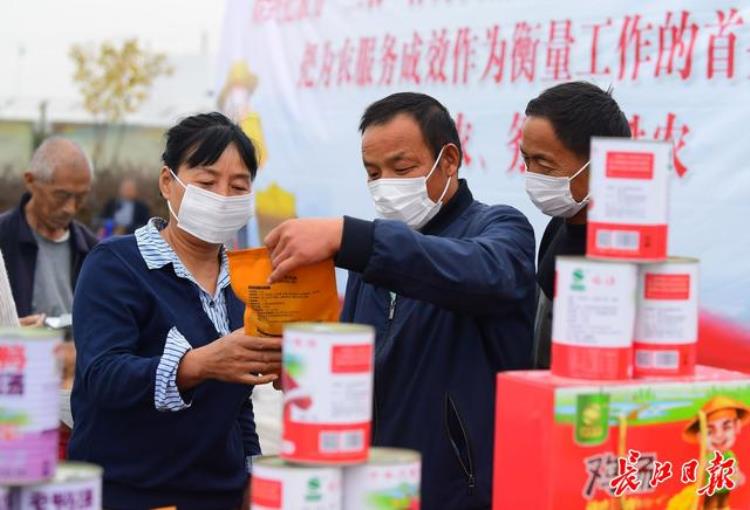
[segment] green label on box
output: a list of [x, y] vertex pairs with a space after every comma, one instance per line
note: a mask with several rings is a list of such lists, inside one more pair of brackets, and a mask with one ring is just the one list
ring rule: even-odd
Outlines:
[[575, 432], [575, 439], [578, 444], [593, 446], [601, 444], [607, 439], [609, 427], [609, 408], [610, 398], [609, 394], [603, 393], [598, 393], [594, 394], [577, 394], [576, 409]]

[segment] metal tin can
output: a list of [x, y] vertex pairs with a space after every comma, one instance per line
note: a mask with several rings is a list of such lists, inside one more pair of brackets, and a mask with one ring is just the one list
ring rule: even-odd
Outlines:
[[391, 448], [371, 448], [368, 462], [361, 465], [345, 467], [343, 472], [344, 506], [345, 510], [377, 510], [385, 508], [396, 510], [420, 510], [421, 456], [417, 451]]
[[42, 484], [25, 486], [17, 489], [13, 497], [13, 510], [22, 510], [36, 508], [73, 508], [83, 510], [100, 510], [102, 506], [102, 469], [96, 465], [74, 462], [63, 462], [58, 465], [54, 478], [50, 481]]
[[39, 482], [52, 478], [57, 463], [58, 449], [60, 373], [54, 352], [56, 346], [61, 340], [61, 333], [45, 330], [18, 328], [2, 328], [0, 332], [0, 483], [8, 485], [19, 485]]
[[591, 145], [590, 202], [587, 215], [587, 257], [644, 261], [661, 261], [667, 258], [668, 216], [668, 188], [669, 176], [672, 165], [672, 143], [637, 140], [618, 138], [601, 138], [593, 137]]
[[284, 328], [282, 379], [284, 392], [283, 432], [281, 457], [286, 461], [307, 464], [342, 464], [365, 462], [368, 451], [372, 405], [373, 355], [374, 329], [368, 326], [343, 324], [321, 324], [302, 323], [289, 325]]
[[251, 484], [251, 510], [342, 510], [342, 473], [341, 468], [325, 466], [304, 466], [287, 464], [279, 457], [262, 457], [254, 462]]
[[692, 375], [695, 371], [698, 331], [698, 294], [699, 262], [696, 258], [672, 257], [665, 263], [644, 265], [640, 267], [634, 346], [634, 377], [667, 376], [681, 376]]
[[0, 510], [12, 510], [11, 503], [11, 489], [8, 487], [4, 487], [0, 486]]
[[604, 262], [577, 257], [559, 256], [556, 261], [556, 276], [553, 307], [551, 370], [553, 374], [566, 377], [588, 379], [626, 379], [632, 376], [632, 343], [635, 320], [637, 269], [635, 264], [624, 262]]

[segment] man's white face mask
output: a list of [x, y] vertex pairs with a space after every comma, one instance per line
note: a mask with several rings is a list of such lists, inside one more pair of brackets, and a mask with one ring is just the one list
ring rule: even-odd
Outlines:
[[252, 192], [236, 196], [226, 196], [214, 193], [191, 184], [185, 185], [170, 168], [171, 173], [177, 181], [185, 190], [179, 211], [175, 213], [170, 202], [167, 202], [170, 213], [175, 217], [179, 228], [208, 243], [215, 244], [221, 244], [229, 242], [235, 236], [239, 230], [247, 224], [254, 212], [254, 196]]
[[555, 217], [570, 218], [574, 216], [589, 203], [590, 198], [589, 194], [579, 203], [573, 198], [570, 186], [570, 182], [583, 172], [589, 166], [590, 160], [570, 177], [554, 177], [527, 171], [525, 183], [526, 190], [531, 200], [544, 214]]
[[449, 178], [441, 195], [437, 202], [431, 200], [428, 193], [427, 182], [435, 171], [441, 159], [445, 146], [440, 151], [429, 173], [425, 176], [413, 178], [399, 178], [377, 179], [368, 183], [368, 187], [371, 194], [376, 211], [379, 217], [385, 219], [402, 221], [412, 228], [418, 230], [428, 223], [439, 211], [443, 204], [443, 200], [451, 183]]

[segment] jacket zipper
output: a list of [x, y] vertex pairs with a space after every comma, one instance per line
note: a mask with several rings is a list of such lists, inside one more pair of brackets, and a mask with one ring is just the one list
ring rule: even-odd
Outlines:
[[[449, 394], [446, 394], [446, 411], [445, 415], [447, 435], [459, 463], [466, 476], [468, 487], [470, 491], [474, 489], [476, 485], [475, 477], [473, 468], [473, 464], [470, 441], [469, 437], [457, 408], [453, 400]], [[461, 455], [460, 450], [453, 437], [448, 421], [448, 413], [452, 411], [458, 424], [466, 446], [466, 463]]]
[[394, 292], [390, 296], [390, 301], [388, 319], [388, 324], [387, 337], [391, 336], [390, 335], [391, 324], [395, 314], [397, 296]]
[[[377, 385], [375, 381], [373, 383], [373, 417], [372, 426], [373, 430], [372, 435], [372, 442], [374, 443], [377, 438], [379, 415], [379, 411], [377, 391]], [[388, 308], [387, 325], [385, 337], [384, 336], [386, 342], [390, 339], [392, 324], [395, 314], [397, 296], [394, 292], [389, 294], [390, 300]]]

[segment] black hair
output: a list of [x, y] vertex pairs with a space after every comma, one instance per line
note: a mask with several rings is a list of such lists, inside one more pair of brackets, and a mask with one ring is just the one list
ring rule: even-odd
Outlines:
[[591, 136], [616, 137], [631, 137], [631, 131], [627, 118], [611, 95], [611, 90], [605, 91], [589, 82], [576, 81], [556, 85], [542, 92], [539, 96], [528, 103], [525, 112], [526, 116], [546, 118], [552, 125], [558, 138], [566, 148], [583, 158], [589, 159]]
[[359, 129], [362, 134], [370, 125], [381, 125], [387, 123], [399, 114], [406, 114], [412, 117], [419, 126], [423, 137], [436, 159], [443, 146], [450, 143], [455, 145], [459, 151], [459, 168], [463, 157], [461, 144], [455, 123], [446, 107], [432, 97], [421, 93], [404, 92], [390, 95], [368, 106], [361, 119]]
[[249, 138], [238, 125], [219, 112], [210, 112], [191, 116], [184, 119], [167, 131], [166, 136], [166, 146], [162, 158], [165, 165], [177, 173], [180, 166], [184, 163], [191, 167], [210, 165], [217, 161], [230, 143], [234, 143], [243, 161], [249, 170], [253, 180], [257, 172], [258, 164], [255, 147]]

